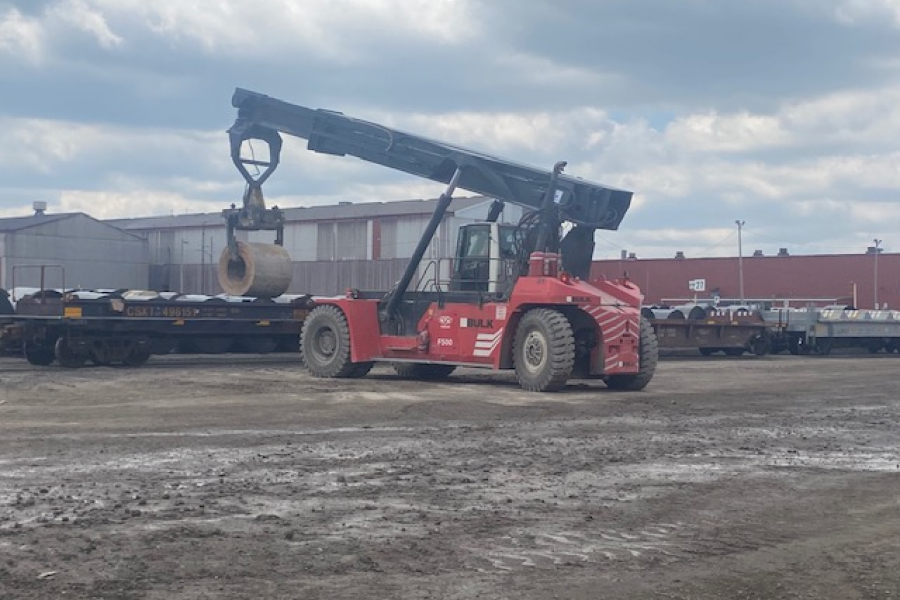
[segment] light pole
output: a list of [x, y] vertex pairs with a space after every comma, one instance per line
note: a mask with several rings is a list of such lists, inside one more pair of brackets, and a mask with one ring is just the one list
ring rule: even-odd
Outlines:
[[877, 311], [879, 305], [878, 304], [878, 257], [880, 250], [880, 245], [883, 241], [877, 238], [872, 241], [874, 241], [874, 302], [874, 307]]
[[742, 254], [742, 228], [746, 222], [742, 220], [735, 220], [738, 230], [738, 249], [739, 255], [738, 259], [739, 283], [740, 302], [742, 306], [745, 300], [744, 291], [743, 265]]

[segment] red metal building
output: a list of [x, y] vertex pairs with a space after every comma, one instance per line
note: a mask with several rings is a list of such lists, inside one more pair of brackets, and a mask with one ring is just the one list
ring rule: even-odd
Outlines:
[[[592, 276], [619, 277], [625, 274], [643, 289], [646, 304], [657, 304], [667, 301], [711, 298], [717, 296], [724, 300], [738, 300], [741, 296], [741, 270], [743, 274], [744, 299], [749, 300], [795, 300], [794, 305], [803, 304], [802, 300], [819, 300], [819, 305], [834, 302], [853, 305], [859, 308], [873, 308], [877, 300], [880, 308], [900, 309], [900, 254], [870, 253], [863, 254], [790, 256], [744, 256], [741, 269], [738, 257], [706, 258], [641, 259], [631, 257], [615, 260], [594, 261]], [[704, 291], [691, 291], [690, 284], [693, 280], [698, 288], [702, 279]]]

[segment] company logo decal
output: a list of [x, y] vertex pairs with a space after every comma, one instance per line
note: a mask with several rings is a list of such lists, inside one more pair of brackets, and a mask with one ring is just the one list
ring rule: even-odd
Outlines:
[[460, 325], [465, 328], [471, 328], [494, 329], [494, 319], [478, 319], [460, 318]]

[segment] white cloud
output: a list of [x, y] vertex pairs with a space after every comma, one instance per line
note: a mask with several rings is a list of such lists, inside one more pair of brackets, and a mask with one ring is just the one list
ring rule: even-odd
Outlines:
[[93, 9], [87, 4], [88, 0], [68, 0], [48, 9], [47, 13], [51, 17], [92, 35], [101, 47], [108, 49], [119, 45], [123, 42], [123, 38], [115, 34], [110, 28], [103, 14], [97, 10]]
[[[489, 154], [498, 154], [504, 152], [519, 154], [525, 153], [543, 157], [566, 150], [580, 153], [593, 142], [583, 134], [592, 129], [602, 129], [613, 126], [604, 112], [594, 108], [583, 108], [558, 113], [540, 112], [459, 112], [436, 114], [390, 115], [387, 120], [398, 122], [398, 127], [442, 140], [484, 151]], [[572, 141], [576, 142], [575, 147], [571, 147]]]
[[14, 7], [8, 7], [4, 12], [0, 13], [0, 55], [5, 53], [17, 58], [24, 58], [31, 62], [38, 62], [43, 56], [42, 46], [43, 30], [40, 22], [36, 19], [27, 17]]
[[479, 27], [468, 2], [448, 0], [305, 0], [301, 3], [294, 0], [267, 0], [264, 7], [256, 3], [210, 2], [206, 0], [81, 0], [112, 20], [138, 21], [174, 45], [186, 42], [197, 43], [208, 52], [226, 56], [243, 55], [270, 56], [293, 51], [341, 62], [356, 63], [370, 61], [374, 56], [365, 50], [373, 40], [388, 41], [410, 37], [441, 44], [457, 44], [471, 37]]
[[835, 15], [840, 22], [849, 25], [858, 25], [870, 21], [880, 22], [886, 19], [900, 25], [900, 3], [896, 0], [842, 0], [835, 10]]
[[223, 134], [216, 132], [135, 128], [43, 119], [0, 118], [0, 127], [4, 132], [4, 142], [0, 147], [0, 164], [15, 164], [18, 170], [26, 169], [38, 174], [50, 174], [67, 165], [78, 164], [98, 170], [114, 170], [128, 160], [128, 167], [138, 169], [141, 161], [147, 163], [161, 159], [184, 158], [196, 163], [210, 165], [213, 146], [227, 157], [227, 143]]
[[156, 190], [107, 191], [63, 190], [52, 207], [53, 212], [83, 212], [99, 219], [104, 219], [204, 212], [215, 212], [222, 209], [221, 205], [215, 202], [202, 200], [176, 193]]
[[708, 152], [717, 153], [727, 153], [761, 149], [781, 145], [787, 142], [787, 135], [781, 128], [777, 118], [770, 116], [752, 115], [746, 112], [731, 115], [719, 115], [715, 113], [688, 116], [675, 121], [668, 126], [665, 133], [668, 141], [688, 151], [702, 153]]

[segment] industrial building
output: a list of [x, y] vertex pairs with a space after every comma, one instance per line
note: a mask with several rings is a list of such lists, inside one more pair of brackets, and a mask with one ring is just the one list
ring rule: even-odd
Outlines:
[[[284, 246], [294, 261], [294, 274], [289, 292], [329, 295], [341, 293], [348, 288], [387, 290], [398, 280], [436, 206], [437, 199], [388, 202], [342, 203], [335, 205], [283, 209], [285, 219]], [[150, 252], [149, 288], [182, 291], [186, 293], [217, 294], [221, 292], [217, 276], [218, 261], [226, 242], [225, 222], [220, 213], [197, 214], [111, 220], [107, 224], [126, 230], [147, 240]], [[425, 255], [422, 277], [434, 276], [424, 272], [435, 260], [452, 256], [455, 250], [457, 231], [460, 225], [485, 219], [493, 199], [480, 196], [454, 199]], [[271, 243], [275, 237], [273, 232], [238, 232], [238, 237], [246, 241]], [[507, 205], [501, 218], [503, 222], [518, 222], [521, 216], [521, 207]], [[442, 267], [442, 276], [447, 276], [445, 263]]]
[[[0, 288], [40, 285], [40, 265], [53, 265], [45, 268], [45, 287], [116, 288], [144, 288], [206, 294], [220, 293], [217, 275], [218, 260], [225, 245], [225, 224], [220, 212], [100, 221], [82, 213], [47, 214], [40, 206], [32, 216], [0, 219]], [[724, 302], [769, 301], [796, 306], [807, 304], [844, 304], [864, 308], [900, 308], [900, 254], [886, 254], [872, 248], [858, 254], [792, 256], [784, 248], [778, 255], [713, 258], [688, 258], [681, 254], [669, 259], [642, 259], [627, 253], [616, 260], [595, 260], [591, 275], [613, 278], [625, 275], [642, 287], [646, 304], [671, 304], [696, 299], [720, 299]], [[341, 203], [336, 205], [285, 209], [284, 245], [295, 262], [291, 291], [328, 295], [341, 293], [348, 288], [388, 290], [399, 278], [435, 206], [437, 199], [389, 202]], [[426, 254], [422, 277], [433, 277], [434, 261], [454, 255], [458, 226], [484, 219], [493, 200], [480, 196], [454, 200]], [[521, 216], [521, 208], [507, 205], [501, 220], [516, 223]], [[253, 232], [246, 239], [271, 243], [274, 233]]]
[[620, 277], [624, 274], [640, 286], [645, 296], [645, 304], [673, 304], [694, 299], [720, 299], [724, 302], [756, 301], [771, 301], [781, 304], [789, 300], [791, 306], [840, 304], [863, 308], [882, 308], [900, 309], [900, 254], [885, 254], [870, 247], [866, 252], [856, 254], [791, 256], [786, 248], [773, 256], [765, 256], [756, 251], [752, 256], [717, 258], [686, 258], [682, 254], [670, 259], [640, 259], [625, 252], [619, 260], [595, 260], [592, 271], [593, 276]]
[[39, 287], [43, 281], [44, 287], [119, 288], [139, 288], [147, 286], [149, 267], [149, 253], [147, 240], [81, 213], [44, 214], [45, 207], [40, 202], [32, 216], [0, 219], [0, 288], [10, 289], [14, 287]]

